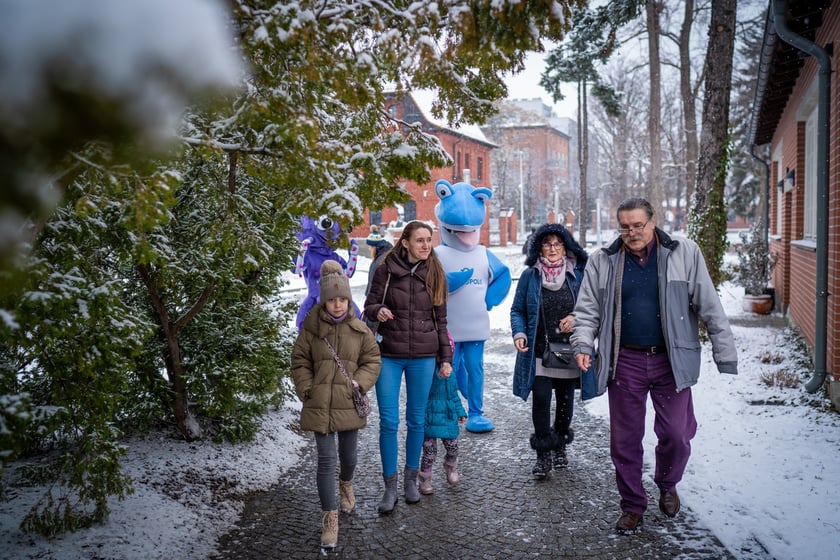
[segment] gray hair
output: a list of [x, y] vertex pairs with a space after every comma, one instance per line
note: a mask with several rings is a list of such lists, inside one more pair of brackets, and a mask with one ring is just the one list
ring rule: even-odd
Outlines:
[[654, 219], [654, 211], [652, 205], [645, 198], [636, 198], [630, 198], [625, 200], [618, 206], [616, 215], [617, 219], [621, 212], [630, 211], [638, 209], [642, 209], [646, 212], [648, 219]]

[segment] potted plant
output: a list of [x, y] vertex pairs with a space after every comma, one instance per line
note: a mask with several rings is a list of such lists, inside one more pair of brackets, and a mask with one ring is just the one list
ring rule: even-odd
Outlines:
[[744, 288], [745, 292], [743, 303], [744, 310], [768, 315], [772, 310], [773, 304], [773, 297], [768, 284], [773, 263], [769, 251], [769, 247], [764, 235], [764, 227], [761, 219], [755, 221], [749, 232], [741, 232], [742, 243], [737, 249], [739, 263], [735, 270], [735, 281]]

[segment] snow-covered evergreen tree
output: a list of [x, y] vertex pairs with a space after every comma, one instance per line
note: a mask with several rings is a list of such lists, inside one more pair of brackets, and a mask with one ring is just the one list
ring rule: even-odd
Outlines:
[[[18, 278], [13, 288], [0, 293], [0, 398], [6, 404], [1, 421], [15, 430], [2, 436], [4, 461], [53, 449], [61, 451], [40, 475], [58, 478], [58, 494], [47, 496], [29, 515], [28, 528], [48, 533], [75, 528], [107, 516], [107, 496], [130, 492], [130, 482], [119, 470], [120, 438], [125, 431], [167, 421], [182, 438], [195, 439], [207, 434], [234, 440], [251, 436], [265, 407], [289, 394], [285, 381], [290, 341], [288, 312], [275, 313], [267, 304], [276, 292], [279, 272], [290, 268], [297, 248], [293, 238], [299, 214], [329, 214], [346, 227], [359, 220], [365, 207], [378, 207], [408, 199], [400, 180], [428, 181], [429, 169], [449, 163], [440, 143], [411, 123], [395, 121], [384, 110], [385, 92], [434, 87], [441, 94], [434, 110], [455, 125], [483, 120], [506, 93], [503, 74], [520, 70], [527, 52], [541, 49], [543, 39], [560, 40], [579, 0], [527, 2], [380, 2], [333, 0], [286, 2], [233, 0], [229, 17], [245, 72], [236, 91], [197, 100], [180, 119], [179, 145], [151, 159], [133, 128], [121, 136], [93, 134], [65, 145], [63, 157], [44, 159], [45, 170], [59, 178], [65, 196], [43, 225], [31, 223], [31, 243], [2, 274]], [[135, 76], [138, 89], [145, 83], [142, 67]]]

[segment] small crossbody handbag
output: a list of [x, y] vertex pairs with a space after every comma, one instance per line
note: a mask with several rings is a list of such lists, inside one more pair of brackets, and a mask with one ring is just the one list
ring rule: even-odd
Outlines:
[[545, 345], [545, 350], [542, 356], [542, 365], [547, 368], [562, 369], [572, 369], [576, 366], [573, 349], [569, 342], [550, 342], [547, 335], [547, 324], [545, 319], [542, 301], [540, 305], [541, 318], [544, 326]]
[[352, 381], [343, 364], [332, 346], [325, 337], [323, 339], [333, 356], [334, 360], [345, 377], [351, 389], [354, 406], [359, 417], [365, 418], [371, 413], [371, 407], [368, 395], [362, 392], [359, 387], [353, 385]]

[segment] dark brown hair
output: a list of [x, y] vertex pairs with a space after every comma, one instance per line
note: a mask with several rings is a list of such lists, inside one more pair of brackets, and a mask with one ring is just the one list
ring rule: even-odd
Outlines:
[[[427, 260], [426, 287], [434, 305], [438, 306], [446, 303], [448, 295], [448, 287], [446, 281], [445, 273], [441, 264], [435, 253], [433, 247]], [[433, 232], [433, 227], [424, 222], [416, 220], [407, 223], [400, 237], [395, 243], [394, 247], [386, 258], [390, 258], [395, 255], [408, 262], [408, 251], [402, 244], [403, 240], [410, 241], [412, 234], [417, 230], [422, 228], [428, 230], [431, 235]]]

